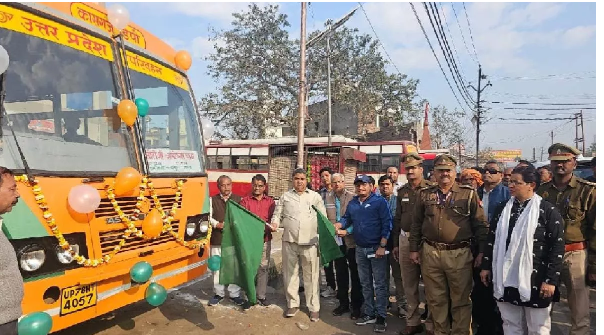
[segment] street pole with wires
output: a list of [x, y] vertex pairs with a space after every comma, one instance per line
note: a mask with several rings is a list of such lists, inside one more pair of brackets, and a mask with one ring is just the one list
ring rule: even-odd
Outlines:
[[306, 56], [306, 9], [307, 3], [302, 1], [301, 6], [301, 28], [300, 51], [300, 69], [299, 92], [298, 128], [297, 151], [297, 168], [304, 168], [304, 132], [305, 110], [305, 96], [306, 74], [305, 70]]
[[327, 88], [328, 120], [328, 145], [331, 146], [332, 144], [332, 109], [331, 86], [331, 61], [330, 38], [332, 33], [349, 19], [353, 16], [356, 11], [361, 6], [357, 6], [357, 7], [348, 13], [343, 17], [334, 23], [332, 24], [331, 20], [328, 21], [328, 25], [326, 29], [318, 34], [311, 40], [306, 43], [306, 48], [309, 48], [324, 38], [326, 38], [326, 43], [327, 51], [326, 49], [327, 59]]
[[476, 166], [479, 166], [479, 155], [480, 133], [480, 128], [482, 115], [481, 106], [481, 102], [480, 96], [486, 87], [493, 85], [489, 82], [483, 87], [481, 87], [481, 79], [487, 79], [487, 76], [482, 73], [481, 65], [479, 63], [478, 80], [478, 89], [471, 85], [467, 86], [473, 89], [477, 92], [476, 108], [476, 112], [474, 118], [476, 125], [476, 159], [475, 157]]

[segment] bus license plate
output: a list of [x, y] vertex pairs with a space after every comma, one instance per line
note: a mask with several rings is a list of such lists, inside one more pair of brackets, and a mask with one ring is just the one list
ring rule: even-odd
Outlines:
[[89, 284], [87, 285], [75, 286], [63, 289], [61, 293], [61, 309], [60, 314], [64, 315], [79, 311], [95, 305], [96, 305], [97, 301], [97, 291], [96, 284]]

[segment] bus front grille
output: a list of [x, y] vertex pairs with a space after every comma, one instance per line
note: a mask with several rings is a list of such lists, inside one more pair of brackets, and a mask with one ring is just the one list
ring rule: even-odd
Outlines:
[[[132, 250], [141, 249], [147, 247], [160, 245], [176, 240], [168, 233], [162, 233], [157, 239], [147, 240], [133, 236], [133, 235], [126, 239], [126, 243], [120, 250], [118, 254]], [[103, 232], [99, 233], [102, 255], [104, 256], [113, 251], [116, 246], [118, 246], [123, 234], [123, 230], [112, 231]], [[173, 231], [178, 232], [180, 220], [175, 220], [171, 223]]]
[[[101, 200], [101, 202], [98, 208], [95, 212], [95, 216], [98, 218], [106, 218], [108, 219], [117, 217], [117, 214], [111, 203], [109, 199], [106, 198]], [[127, 215], [133, 215], [134, 211], [136, 207], [137, 199], [136, 197], [121, 197], [117, 198], [120, 209]], [[164, 211], [169, 212], [173, 205], [175, 200], [175, 194], [169, 194], [167, 195], [158, 195], [158, 199], [160, 202]], [[153, 200], [150, 196], [146, 196], [147, 200], [151, 206], [152, 210], [155, 206]], [[107, 223], [117, 223], [108, 221]]]

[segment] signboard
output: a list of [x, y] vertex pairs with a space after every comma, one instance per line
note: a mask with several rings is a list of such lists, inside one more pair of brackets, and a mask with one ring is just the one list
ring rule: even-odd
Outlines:
[[147, 149], [147, 158], [149, 165], [150, 173], [182, 173], [201, 172], [202, 170], [197, 151], [183, 150], [157, 149]]
[[494, 159], [501, 162], [514, 162], [518, 157], [522, 157], [522, 150], [520, 149], [514, 149], [512, 150], [495, 150], [491, 151], [492, 156], [493, 154], [493, 159]]

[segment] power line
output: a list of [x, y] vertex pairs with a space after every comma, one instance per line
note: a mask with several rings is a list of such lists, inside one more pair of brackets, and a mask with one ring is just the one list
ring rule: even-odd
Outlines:
[[568, 120], [575, 119], [575, 117], [553, 118], [502, 118], [500, 117], [495, 119], [501, 120], [520, 121], [551, 121], [564, 120]]
[[536, 102], [538, 103], [532, 102], [511, 102], [491, 101], [487, 101], [487, 103], [496, 104], [502, 104], [523, 105], [544, 105], [565, 106], [577, 106], [590, 105], [594, 105], [597, 103], [542, 103]]
[[[472, 57], [472, 53], [470, 51], [465, 39], [463, 31], [456, 12], [455, 8], [453, 3], [451, 3], [451, 7], [454, 13], [455, 18], [460, 31], [461, 36], [465, 47], [470, 57]], [[472, 60], [478, 65], [479, 65], [477, 58], [473, 58]]]
[[519, 97], [524, 98], [544, 100], [557, 99], [566, 98], [581, 99], [592, 100], [596, 99], [596, 95], [587, 93], [572, 95], [571, 94], [567, 95], [559, 95], [537, 94], [533, 95], [527, 94], [520, 94], [504, 92], [489, 92], [488, 95], [505, 96]]
[[[440, 3], [441, 9], [443, 16], [443, 20], [447, 29], [449, 36], [453, 37], [453, 36], [449, 27], [445, 13], [442, 3]], [[453, 50], [455, 54], [456, 59], [460, 69], [461, 69], [460, 73], [466, 73], [463, 71], [462, 64], [462, 63], [460, 59], [456, 48], [455, 43], [452, 43], [453, 46]]]
[[[467, 20], [468, 26], [469, 31], [473, 49], [477, 60], [478, 60], [478, 58], [474, 42], [471, 26], [469, 19], [469, 18], [465, 4], [465, 2], [462, 2], [465, 14]], [[480, 63], [479, 60], [478, 63]]]
[[[424, 5], [425, 9], [438, 41], [450, 71], [453, 76], [454, 80], [456, 74], [462, 89], [458, 86], [460, 90], [461, 95], [466, 95], [466, 103], [468, 103], [468, 99], [472, 103], [474, 103], [467, 89], [465, 82], [460, 73], [455, 60], [448, 41], [443, 27], [438, 9], [434, 3], [430, 3], [430, 7], [435, 20], [434, 21], [439, 30], [435, 29], [432, 19], [428, 10], [428, 7], [425, 2]], [[443, 43], [441, 45], [441, 40], [438, 35], [437, 31], [439, 31], [442, 38]], [[443, 44], [447, 50], [443, 49]], [[453, 70], [451, 69], [451, 65], [453, 66]]]
[[[494, 80], [539, 80], [560, 79], [564, 79], [566, 80], [575, 79], [579, 80], [584, 79], [596, 79], [595, 71], [588, 71], [586, 72], [579, 72], [563, 74], [550, 74], [539, 77], [515, 76], [505, 76], [499, 77], [495, 76], [491, 78]], [[592, 73], [594, 75], [588, 75]]]
[[580, 109], [587, 110], [594, 110], [597, 108], [595, 107], [591, 107], [571, 108], [531, 108], [511, 107], [501, 107], [497, 109], [512, 110], [541, 110], [545, 111], [562, 110], [576, 110]]
[[390, 62], [401, 76], [403, 76], [403, 75], [394, 62], [388, 53], [385, 47], [379, 38], [376, 31], [373, 26], [362, 4], [359, 1], [359, 5], [363, 12], [365, 17], [371, 28], [378, 42], [382, 47], [383, 50]]
[[465, 110], [462, 105], [445, 72], [439, 60], [433, 47], [420, 19], [412, 2], [409, 2], [410, 5], [418, 22], [423, 33], [425, 37], [440, 68], [447, 82], [447, 83], [456, 99], [459, 105], [464, 112], [465, 114]]

